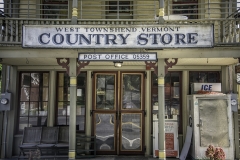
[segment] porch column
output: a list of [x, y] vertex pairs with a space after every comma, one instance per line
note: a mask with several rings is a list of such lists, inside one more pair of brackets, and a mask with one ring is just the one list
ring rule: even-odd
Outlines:
[[164, 17], [164, 0], [159, 0], [159, 24], [163, 24], [164, 22], [163, 15]]
[[221, 67], [221, 71], [222, 75], [221, 73], [222, 78], [221, 76], [222, 84], [222, 93], [228, 93], [229, 91], [229, 79], [228, 70], [228, 66], [223, 66]]
[[[76, 151], [76, 110], [77, 92], [77, 75], [76, 70], [77, 62], [75, 58], [69, 58], [70, 61], [69, 66], [70, 87], [70, 108], [69, 127], [69, 160], [71, 159], [75, 159]], [[72, 19], [71, 23], [72, 25], [76, 25], [77, 24], [78, 6], [78, 0], [73, 0], [72, 7]]]
[[[189, 71], [186, 70], [182, 71], [182, 115], [183, 119], [182, 117], [183, 134], [181, 135], [179, 135], [178, 134], [180, 147], [179, 150], [183, 149], [181, 147], [185, 141], [186, 137], [183, 135], [186, 135], [187, 126], [189, 125], [188, 123], [188, 119], [189, 115], [188, 114], [187, 101], [187, 97], [189, 89], [189, 78], [188, 80], [189, 75]], [[181, 140], [180, 136], [184, 137]]]
[[145, 130], [146, 136], [145, 134], [146, 150], [145, 155], [149, 156], [151, 152], [152, 148], [151, 146], [152, 142], [151, 133], [151, 128], [152, 124], [151, 117], [151, 105], [148, 104], [151, 104], [151, 72], [149, 69], [147, 72], [146, 70], [147, 76], [145, 86], [146, 90], [145, 88], [145, 103], [146, 109], [145, 107], [146, 112], [145, 121]]
[[77, 23], [78, 9], [78, 0], [73, 0], [72, 7], [72, 19], [71, 24], [76, 25]]
[[164, 84], [165, 70], [164, 59], [158, 59], [158, 134], [158, 143], [159, 155], [159, 159], [164, 160], [166, 159], [165, 146], [165, 101]]
[[47, 122], [47, 126], [54, 126], [55, 122], [55, 116], [54, 118], [55, 112], [55, 108], [53, 107], [57, 104], [55, 103], [56, 95], [56, 71], [52, 71], [54, 70], [50, 71], [49, 80], [49, 93], [51, 96], [51, 97], [48, 102], [48, 107]]
[[69, 70], [70, 84], [70, 109], [69, 126], [69, 159], [75, 159], [76, 150], [76, 104], [77, 98], [76, 94], [77, 86], [77, 76], [76, 69], [77, 63], [76, 58], [70, 58]]
[[[90, 115], [92, 103], [92, 93], [90, 92], [85, 93], [88, 94], [85, 96], [89, 98], [86, 99], [86, 123], [85, 121], [86, 125], [85, 123], [86, 129], [86, 134], [87, 136], [91, 136], [91, 127], [87, 127], [87, 126], [91, 126], [91, 115]], [[87, 71], [87, 77], [86, 88], [87, 86], [86, 90], [88, 91], [92, 91], [92, 82], [91, 71]]]

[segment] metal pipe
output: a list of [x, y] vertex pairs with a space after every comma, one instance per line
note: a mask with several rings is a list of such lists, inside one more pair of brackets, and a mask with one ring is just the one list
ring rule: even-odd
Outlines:
[[158, 134], [158, 143], [159, 155], [159, 159], [164, 160], [166, 159], [165, 142], [165, 98], [164, 85], [165, 69], [165, 65], [164, 59], [158, 59]]
[[[6, 145], [7, 133], [8, 117], [8, 111], [4, 111], [3, 118], [4, 116], [4, 121], [3, 136], [3, 143], [2, 147], [3, 145], [2, 152], [2, 157], [5, 158], [6, 158]], [[10, 78], [10, 66], [7, 66], [7, 76], [6, 85], [5, 92], [8, 92], [9, 88]]]

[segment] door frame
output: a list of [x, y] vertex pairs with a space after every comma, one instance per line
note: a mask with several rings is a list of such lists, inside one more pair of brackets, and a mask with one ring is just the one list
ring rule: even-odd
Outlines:
[[[115, 150], [113, 151], [97, 151], [97, 154], [102, 155], [100, 154], [111, 155], [144, 155], [145, 151], [145, 98], [145, 72], [143, 71], [137, 71], [133, 72], [127, 71], [94, 71], [92, 74], [93, 81], [92, 82], [92, 94], [93, 100], [91, 113], [92, 117], [92, 135], [95, 135], [96, 118], [96, 114], [104, 114], [102, 113], [111, 114], [115, 114], [115, 120], [116, 124], [114, 126], [114, 133], [115, 137], [114, 144]], [[140, 113], [141, 117], [141, 150], [137, 151], [136, 150], [130, 151], [121, 151], [120, 146], [121, 148], [121, 140], [120, 135], [122, 134], [121, 131], [122, 127], [121, 126], [122, 113]], [[123, 74], [132, 74], [141, 75], [141, 98], [140, 96], [141, 102], [141, 109], [139, 110], [127, 110], [122, 109], [122, 84], [123, 84], [122, 80]], [[96, 109], [96, 90], [97, 92], [96, 85], [96, 76], [97, 74], [108, 75], [115, 75], [115, 87], [114, 87], [116, 91], [114, 97], [115, 95], [115, 101], [114, 99], [115, 105], [113, 110]]]

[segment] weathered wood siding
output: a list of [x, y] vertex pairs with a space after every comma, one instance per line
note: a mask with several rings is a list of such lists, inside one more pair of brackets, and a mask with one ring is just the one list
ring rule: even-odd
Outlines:
[[151, 0], [149, 1], [135, 1], [134, 3], [135, 7], [134, 8], [135, 12], [134, 10], [134, 15], [137, 15], [132, 18], [136, 19], [154, 19], [154, 15], [158, 15], [159, 5], [158, 1]]
[[79, 17], [77, 18], [84, 19], [102, 19], [106, 17], [103, 17], [105, 13], [104, 10], [105, 10], [104, 6], [104, 2], [103, 2], [99, 0], [100, 1], [79, 1], [78, 3]]

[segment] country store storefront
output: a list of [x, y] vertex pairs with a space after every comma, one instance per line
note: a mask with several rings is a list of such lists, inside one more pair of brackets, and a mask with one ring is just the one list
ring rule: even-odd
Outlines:
[[[73, 14], [72, 21], [63, 20], [53, 24], [33, 20], [25, 22], [19, 20], [9, 21], [9, 25], [18, 24], [14, 29], [4, 28], [1, 32], [0, 60], [3, 65], [2, 78], [2, 97], [7, 96], [7, 105], [0, 104], [1, 138], [1, 158], [17, 157], [20, 151], [18, 146], [21, 144], [24, 127], [49, 126], [69, 126], [69, 145], [67, 157], [73, 159], [80, 155], [88, 156], [89, 152], [79, 153], [78, 147], [82, 149], [91, 149], [92, 145], [77, 143], [76, 139], [77, 135], [96, 136], [96, 155], [140, 155], [148, 157], [157, 157], [162, 160], [168, 157], [179, 157], [184, 149], [184, 144], [188, 136], [187, 128], [192, 124], [190, 116], [192, 111], [189, 106], [190, 100], [187, 96], [193, 94], [192, 90], [207, 92], [211, 91], [225, 94], [236, 93], [235, 98], [240, 96], [236, 94], [240, 89], [237, 83], [237, 72], [235, 68], [240, 62], [240, 53], [239, 40], [236, 36], [232, 40], [221, 38], [220, 29], [223, 25], [213, 20], [202, 23], [182, 21], [178, 23], [168, 22], [157, 23], [152, 21], [143, 25], [140, 21], [110, 22], [95, 21], [83, 22]], [[226, 159], [239, 158], [238, 103], [225, 113], [230, 116], [229, 130], [225, 130], [230, 137], [227, 145], [230, 149]], [[3, 36], [5, 29], [11, 32], [20, 33], [20, 38]], [[8, 22], [1, 20], [0, 26]], [[195, 84], [199, 84], [199, 88], [194, 88]], [[223, 45], [224, 42], [234, 42], [228, 44]], [[202, 127], [199, 121], [198, 128]], [[197, 135], [194, 130], [192, 135]], [[6, 40], [10, 43], [2, 43]], [[240, 35], [238, 30], [236, 35]]]
[[[164, 119], [177, 120], [177, 130], [179, 147], [175, 156], [178, 157], [184, 142], [185, 128], [188, 124], [186, 110], [183, 106], [184, 100], [189, 91], [190, 87], [188, 83], [199, 82], [207, 83], [216, 82], [229, 86], [222, 78], [227, 74], [228, 67], [212, 66], [197, 66], [193, 68], [186, 66], [176, 67], [178, 57], [168, 61], [171, 50], [167, 50], [167, 54], [163, 53], [166, 48], [183, 48], [174, 50], [172, 55], [188, 56], [183, 51], [190, 47], [201, 52], [205, 55], [211, 52], [215, 52], [213, 46], [213, 25], [172, 25], [116, 27], [102, 26], [95, 26], [61, 25], [53, 26], [27, 25], [23, 26], [23, 39], [21, 55], [25, 56], [26, 66], [11, 66], [11, 77], [16, 77], [15, 83], [11, 82], [8, 90], [15, 90], [16, 101], [11, 104], [20, 108], [20, 113], [15, 109], [8, 112], [17, 116], [9, 119], [7, 123], [16, 125], [18, 134], [14, 134], [13, 145], [13, 155], [19, 155], [18, 146], [21, 140], [21, 133], [25, 127], [43, 125], [53, 126], [58, 125], [69, 125], [70, 131], [69, 156], [74, 155], [76, 134], [96, 135], [97, 143], [97, 154], [129, 155], [152, 155], [153, 113], [153, 106], [158, 105], [159, 111], [160, 127], [165, 127]], [[45, 66], [34, 66], [30, 59], [40, 58], [54, 58], [59, 66], [49, 64]], [[4, 51], [10, 56], [19, 51]], [[165, 130], [160, 129], [160, 140]], [[161, 96], [157, 96], [160, 90]], [[238, 62], [232, 58], [234, 63]], [[200, 56], [198, 52], [195, 56]], [[18, 52], [15, 56], [19, 56]]]

